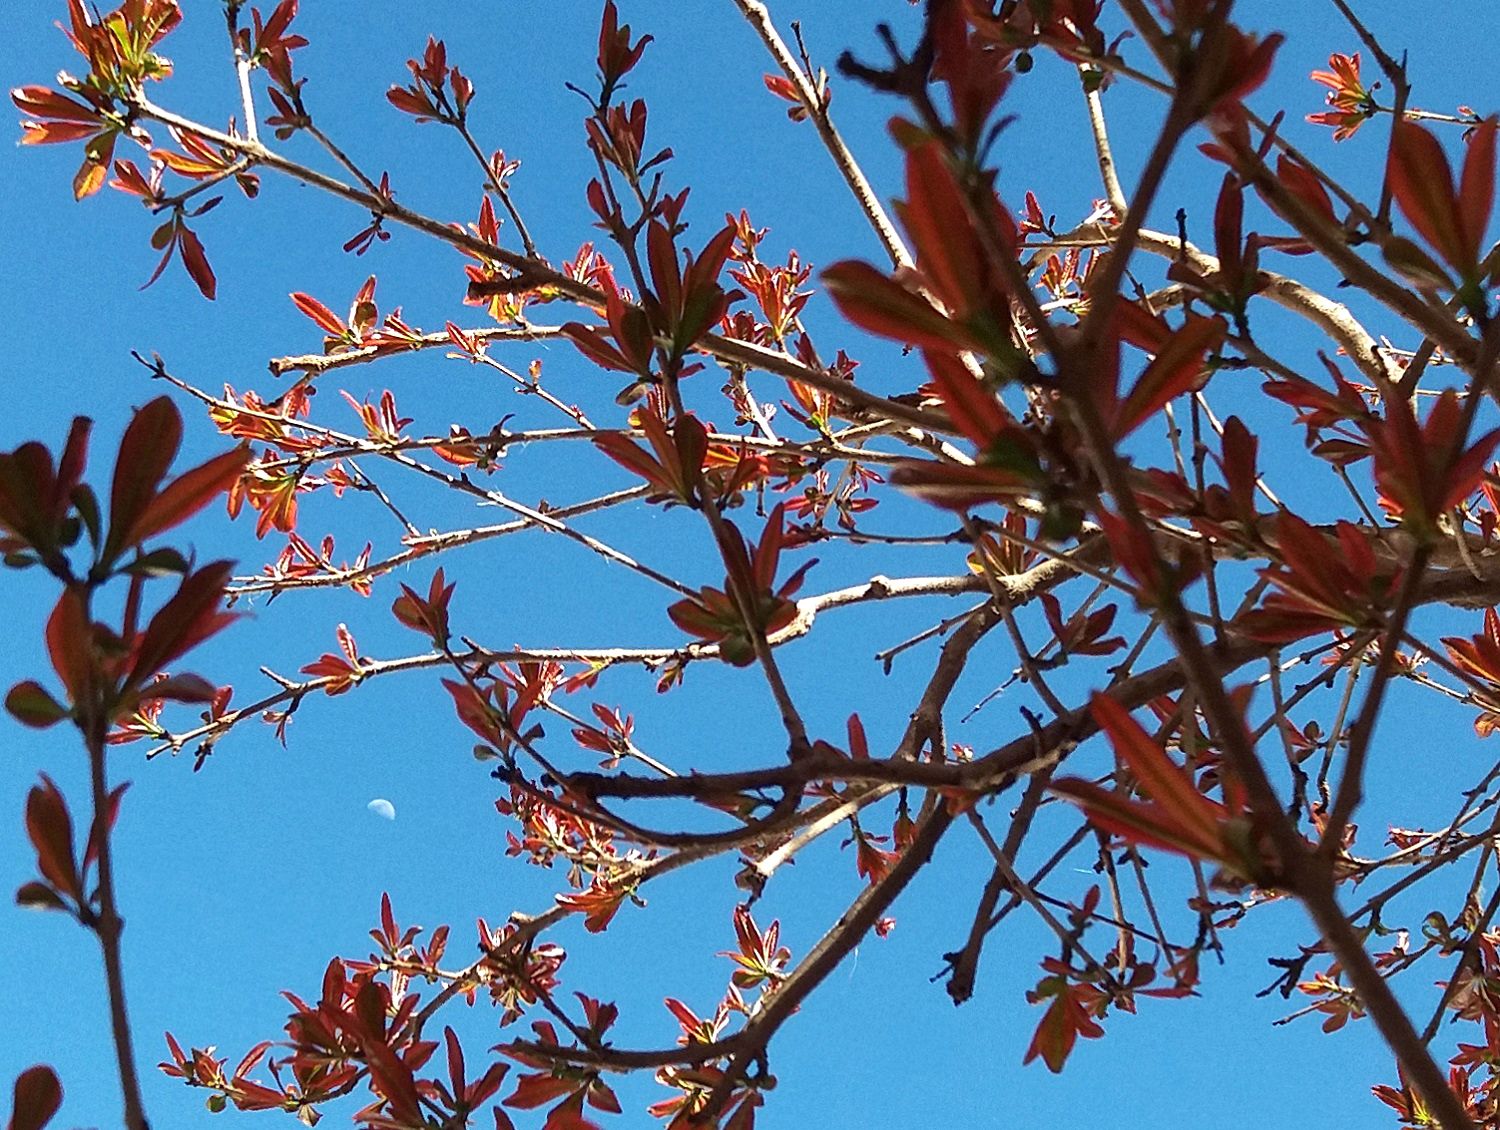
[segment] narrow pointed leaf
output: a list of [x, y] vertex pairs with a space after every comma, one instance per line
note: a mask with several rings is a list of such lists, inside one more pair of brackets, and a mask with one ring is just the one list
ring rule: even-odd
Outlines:
[[1114, 435], [1123, 438], [1162, 408], [1168, 401], [1194, 387], [1202, 376], [1207, 352], [1217, 347], [1224, 338], [1226, 328], [1222, 319], [1193, 316], [1175, 332], [1148, 366], [1120, 407], [1114, 423]]
[[1431, 132], [1414, 122], [1400, 121], [1393, 124], [1387, 168], [1388, 182], [1395, 201], [1409, 222], [1449, 265], [1462, 273], [1466, 266], [1465, 237], [1460, 223], [1451, 167], [1440, 143]]
[[124, 536], [122, 544], [139, 544], [185, 521], [227, 490], [238, 478], [251, 456], [250, 448], [243, 446], [222, 454], [182, 474], [161, 491], [138, 517], [135, 524]]
[[158, 397], [136, 412], [122, 438], [114, 472], [111, 495], [110, 529], [106, 542], [106, 558], [111, 560], [128, 546], [127, 535], [137, 524], [155, 497], [157, 490], [180, 446], [182, 434], [181, 415], [168, 397]]
[[1476, 261], [1488, 226], [1493, 203], [1496, 153], [1496, 119], [1492, 116], [1476, 128], [1469, 140], [1458, 191], [1458, 214], [1466, 251], [1471, 251]]
[[872, 333], [919, 347], [950, 351], [971, 348], [973, 343], [963, 329], [952, 322], [927, 299], [903, 286], [868, 264], [856, 261], [843, 261], [823, 270], [822, 279], [839, 310], [848, 320]]
[[1106, 695], [1096, 693], [1091, 698], [1090, 709], [1095, 719], [1109, 737], [1117, 753], [1134, 774], [1151, 799], [1205, 844], [1218, 844], [1222, 807], [1199, 793], [1189, 772], [1172, 761], [1161, 744], [1151, 737], [1118, 702]]

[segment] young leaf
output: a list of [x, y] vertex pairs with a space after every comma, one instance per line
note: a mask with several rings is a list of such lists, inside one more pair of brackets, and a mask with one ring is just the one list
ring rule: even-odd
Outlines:
[[36, 1065], [22, 1072], [15, 1082], [11, 1117], [8, 1124], [8, 1130], [42, 1130], [52, 1119], [62, 1102], [62, 1089], [54, 1071], [46, 1065]]

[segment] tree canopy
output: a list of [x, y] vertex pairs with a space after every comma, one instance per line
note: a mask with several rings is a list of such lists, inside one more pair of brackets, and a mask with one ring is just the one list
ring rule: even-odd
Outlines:
[[[1372, 1029], [1387, 1050], [1363, 1089], [1401, 1126], [1500, 1126], [1498, 763], [1483, 742], [1500, 723], [1500, 487], [1494, 199], [1496, 118], [1427, 100], [1415, 65], [1356, 4], [1332, 0], [1319, 69], [1281, 85], [1296, 41], [1232, 0], [925, 0], [850, 42], [816, 38], [758, 0], [735, 0], [713, 16], [756, 95], [725, 110], [647, 4], [525, 13], [575, 52], [532, 53], [553, 94], [537, 95], [486, 58], [487, 25], [428, 39], [377, 99], [322, 83], [316, 45], [326, 30], [351, 65], [383, 49], [381, 22], [226, 0], [221, 21], [171, 0], [128, 0], [108, 14], [68, 0], [59, 28], [78, 56], [55, 79], [16, 86], [23, 144], [69, 147], [73, 198], [92, 210], [129, 199], [150, 217], [140, 277], [189, 326], [206, 300], [232, 310], [172, 355], [136, 313], [138, 404], [112, 443], [69, 388], [66, 435], [0, 453], [0, 537], [19, 620], [41, 644], [4, 701], [37, 743], [70, 733], [74, 769], [29, 776], [17, 902], [94, 938], [125, 1126], [141, 1130], [166, 1078], [222, 1111], [267, 1111], [389, 1130], [487, 1125], [568, 1130], [653, 1117], [669, 1128], [782, 1126], [795, 1079], [807, 1108], [852, 1086], [946, 1088], [964, 1097], [933, 1112], [991, 1119], [1016, 1072], [1068, 1071], [1130, 1026], [1206, 1003], [1211, 1027], [1243, 1003], [1212, 983], [1216, 966], [1247, 950], [1286, 1020]], [[188, 944], [170, 976], [231, 952], [214, 927], [155, 927], [143, 903], [239, 903], [204, 874], [212, 849], [182, 847], [236, 821], [306, 900], [320, 958], [291, 971], [267, 951], [288, 920], [236, 908], [230, 930], [249, 933], [229, 1032], [153, 1032], [132, 1021], [152, 975], [132, 945]], [[914, 993], [1024, 1018], [1024, 1038], [972, 1037], [979, 1078], [899, 1028]], [[862, 1007], [913, 1046], [883, 1066], [819, 1008], [864, 947], [886, 954]], [[126, 838], [132, 808], [186, 778], [197, 806], [251, 775], [297, 822], [189, 810]], [[126, 294], [140, 217], [110, 214], [86, 273], [93, 302]], [[19, 1072], [11, 1130], [47, 1126], [73, 1081], [43, 1063]], [[321, 932], [365, 882], [381, 892], [342, 933]], [[358, 819], [348, 859], [319, 855], [317, 833]], [[1261, 1086], [1281, 1072], [1274, 1039], [1242, 1070]], [[30, 273], [76, 285], [78, 266], [53, 258]], [[783, 1051], [802, 1024], [835, 1048]], [[422, 876], [394, 894], [384, 866]]]

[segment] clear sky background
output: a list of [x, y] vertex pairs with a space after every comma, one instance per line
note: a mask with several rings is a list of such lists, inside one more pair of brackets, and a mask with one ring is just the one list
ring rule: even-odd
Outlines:
[[[112, 753], [113, 777], [134, 780], [117, 836], [131, 1008], [142, 1065], [163, 1057], [162, 1030], [231, 1057], [281, 1031], [284, 988], [313, 997], [329, 956], [364, 957], [384, 890], [402, 923], [453, 924], [453, 957], [472, 953], [472, 919], [546, 908], [562, 877], [506, 858], [494, 787], [431, 673], [379, 681], [343, 698], [306, 701], [282, 750], [266, 727], [236, 730], [197, 775], [189, 758], [142, 763], [140, 744]], [[975, 1000], [957, 1011], [933, 976], [962, 941], [988, 866], [973, 836], [956, 833], [896, 908], [898, 928], [837, 971], [772, 1045], [776, 1089], [761, 1126], [1116, 1126], [1316, 1127], [1390, 1124], [1367, 1088], [1395, 1075], [1368, 1022], [1325, 1038], [1315, 1018], [1273, 1029], [1288, 1005], [1253, 997], [1275, 975], [1263, 961], [1313, 939], [1296, 910], [1270, 907], [1231, 933], [1227, 965], [1206, 968], [1201, 999], [1142, 1002], [1139, 1016], [1112, 1016], [1106, 1040], [1081, 1045], [1061, 1077], [1019, 1063], [1040, 1013], [1021, 999], [1056, 942], [1018, 913], [990, 940]], [[285, 297], [304, 289], [340, 312], [368, 273], [379, 274], [378, 301], [427, 331], [451, 318], [472, 325], [457, 254], [403, 231], [359, 260], [339, 250], [366, 217], [270, 174], [254, 203], [232, 197], [198, 225], [220, 281], [218, 302], [204, 303], [176, 265], [149, 291], [151, 223], [133, 200], [111, 191], [76, 206], [68, 197], [76, 147], [27, 150], [0, 145], [0, 239], [11, 267], [0, 305], [6, 340], [0, 446], [61, 437], [75, 412], [96, 418], [96, 481], [131, 408], [158, 394], [128, 351], [160, 352], [174, 373], [203, 387], [278, 392], [267, 357], [318, 350], [321, 334]], [[591, 236], [582, 102], [562, 84], [591, 85], [599, 5], [591, 2], [405, 3], [308, 3], [296, 26], [313, 41], [296, 59], [316, 118], [369, 171], [389, 170], [400, 202], [449, 220], [473, 219], [480, 186], [455, 137], [400, 115], [383, 98], [432, 33], [479, 90], [470, 119], [483, 144], [524, 160], [513, 192], [546, 256], [558, 264]], [[732, 209], [771, 229], [768, 259], [794, 247], [813, 264], [881, 254], [809, 126], [794, 126], [760, 81], [772, 64], [728, 0], [622, 0], [622, 17], [656, 37], [630, 87], [651, 104], [650, 144], [675, 149], [667, 183], [693, 186], [689, 243], [700, 245]], [[734, 862], [722, 860], [653, 887], [600, 939], [566, 925], [564, 986], [621, 1003], [620, 1042], [667, 1046], [677, 1033], [662, 996], [710, 1011], [728, 976]], [[557, 540], [528, 534], [451, 558], [457, 628], [492, 646], [675, 643], [661, 595]], [[68, 1092], [60, 1126], [120, 1124], [97, 946], [65, 918], [22, 913], [0, 899], [0, 1081], [37, 1061], [55, 1065]], [[877, 750], [895, 740], [931, 652], [907, 659], [887, 681], [868, 656], [955, 609], [932, 604], [829, 617], [825, 644], [788, 648], [788, 672], [819, 735], [838, 740], [848, 711], [860, 709]], [[335, 646], [334, 625], [346, 621], [366, 653], [383, 659], [423, 649], [387, 612], [398, 585], [385, 577], [369, 601], [341, 592], [300, 593], [266, 606], [196, 656], [193, 668], [236, 687], [240, 703], [265, 693], [261, 662], [287, 675]], [[611, 674], [593, 698], [636, 712], [641, 746], [699, 766], [753, 765], [775, 747], [775, 721], [755, 675], [693, 667], [687, 693], [658, 701], [644, 674]], [[1031, 188], [1066, 227], [1100, 195], [1075, 82], [1043, 57], [1007, 104], [1020, 118], [1001, 144], [1002, 192], [1013, 205]], [[1385, 140], [1378, 124], [1338, 148], [1302, 118], [1322, 102], [1307, 73], [1357, 45], [1326, 3], [1242, 0], [1243, 25], [1290, 35], [1256, 108], [1288, 110], [1287, 134], [1360, 190], [1374, 193]], [[1500, 24], [1489, 5], [1360, 0], [1357, 8], [1394, 52], [1410, 49], [1417, 105], [1488, 109]], [[553, 422], [487, 373], [429, 352], [325, 379], [321, 419], [355, 430], [334, 388], [374, 396], [387, 386], [427, 433], [460, 419], [478, 433], [512, 411], [519, 426]], [[1485, 761], [1467, 715], [1397, 689], [1375, 772], [1467, 783]], [[21, 808], [39, 769], [83, 796], [84, 759], [65, 731], [37, 734], [0, 719], [0, 882], [13, 889], [32, 874]], [[197, 2], [164, 48], [179, 70], [153, 97], [213, 125], [238, 111], [218, 4]], [[774, 883], [755, 915], [780, 918], [799, 957], [860, 883], [835, 835]], [[916, 15], [899, 0], [773, 3], [781, 27], [799, 17], [816, 62], [829, 68], [844, 47], [877, 58], [873, 24], [885, 18], [911, 43]], [[719, 582], [693, 514], [639, 510], [583, 526], [703, 583]], [[53, 23], [63, 5], [29, 1], [0, 7], [0, 81], [43, 84], [75, 58]], [[603, 458], [534, 450], [513, 455], [500, 483], [515, 496], [568, 502], [627, 479]], [[0, 684], [48, 672], [38, 638], [54, 595], [42, 577], [6, 574]], [[884, 197], [900, 193], [900, 163], [882, 128], [896, 105], [838, 81], [834, 116]], [[821, 298], [808, 313], [822, 348], [850, 347], [870, 388], [896, 393], [920, 382], [913, 363], [844, 327]], [[315, 498], [305, 505], [304, 534], [335, 533], [345, 558], [373, 536], [377, 555], [396, 549], [400, 531], [373, 506]], [[809, 592], [870, 577], [961, 570], [961, 549], [878, 556], [824, 552]], [[618, 387], [562, 343], [495, 353], [518, 369], [540, 356], [549, 388], [595, 408]], [[1118, 85], [1105, 101], [1128, 191], [1161, 108], [1158, 99]], [[200, 557], [236, 556], [251, 573], [281, 547], [213, 511], [188, 528]], [[1184, 206], [1201, 241], [1222, 172], [1192, 161], [1168, 183], [1158, 227]], [[156, 1127], [197, 1125], [204, 1096], [146, 1068], [146, 1097]], [[949, 735], [984, 750], [1017, 732], [1016, 694]], [[402, 483], [424, 529], [496, 520]], [[961, 712], [1009, 673], [1008, 656], [995, 647], [951, 700]], [[502, 1037], [485, 1005], [453, 1018], [475, 1061]], [[625, 1126], [649, 1125], [643, 1106], [667, 1093], [644, 1076], [621, 1084]], [[945, 528], [946, 517], [892, 500], [880, 527]], [[202, 416], [186, 406], [189, 458], [204, 458], [222, 445]], [[1272, 482], [1296, 506], [1322, 494], [1327, 481], [1288, 476]], [[1402, 797], [1404, 822], [1441, 819], [1444, 807], [1422, 795]], [[1319, 341], [1291, 336], [1286, 351], [1308, 364]], [[365, 810], [377, 795], [396, 804], [393, 824]], [[1439, 972], [1410, 975], [1417, 999]], [[425, 587], [429, 565], [399, 579]], [[1431, 631], [1476, 630], [1466, 619]]]

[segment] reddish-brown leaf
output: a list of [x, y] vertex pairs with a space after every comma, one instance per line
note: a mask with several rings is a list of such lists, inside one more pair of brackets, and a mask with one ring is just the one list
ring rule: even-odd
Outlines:
[[209, 264], [200, 239], [194, 232], [185, 226], [179, 226], [179, 244], [184, 266], [202, 295], [212, 301], [216, 296], [216, 278]]
[[634, 368], [621, 352], [614, 347], [599, 329], [571, 322], [561, 326], [561, 332], [567, 337], [591, 360], [605, 368], [613, 371], [634, 372]]
[[227, 490], [237, 480], [252, 455], [248, 446], [242, 446], [217, 456], [177, 477], [160, 492], [137, 518], [134, 526], [122, 536], [121, 546], [138, 545], [186, 520]]
[[58, 1078], [49, 1066], [37, 1065], [24, 1070], [15, 1082], [12, 1112], [7, 1130], [42, 1130], [52, 1119], [62, 1102], [62, 1091]]
[[17, 890], [15, 897], [16, 905], [30, 909], [49, 910], [68, 910], [67, 904], [50, 885], [40, 881], [30, 881], [22, 884]]
[[984, 306], [983, 274], [974, 232], [968, 219], [964, 196], [947, 164], [942, 144], [935, 140], [912, 148], [906, 155], [907, 200], [900, 214], [917, 250], [921, 271], [930, 280], [934, 292], [960, 318]]
[[924, 349], [923, 356], [936, 388], [953, 423], [983, 452], [989, 449], [995, 438], [1011, 424], [1011, 417], [996, 395], [971, 374], [954, 352]]
[[1053, 783], [1052, 792], [1082, 807], [1091, 824], [1135, 844], [1163, 849], [1195, 859], [1219, 860], [1224, 853], [1218, 841], [1210, 843], [1182, 825], [1159, 806], [1129, 799], [1121, 793], [1078, 778], [1065, 778]]
[[1103, 1035], [1103, 1030], [1064, 986], [1051, 1000], [1027, 1050], [1023, 1063], [1029, 1063], [1040, 1057], [1052, 1073], [1060, 1073], [1079, 1036], [1097, 1038]]
[[1203, 376], [1206, 353], [1219, 345], [1227, 331], [1223, 319], [1192, 315], [1165, 343], [1143, 373], [1119, 408], [1114, 421], [1113, 432], [1116, 438], [1123, 438], [1158, 411], [1170, 400], [1194, 387]]
[[1215, 252], [1219, 260], [1220, 275], [1232, 286], [1239, 281], [1243, 269], [1242, 250], [1243, 199], [1241, 182], [1232, 172], [1223, 178], [1216, 204], [1214, 223]]
[[127, 535], [137, 524], [156, 496], [157, 490], [180, 446], [182, 434], [182, 422], [178, 410], [167, 396], [155, 398], [135, 413], [122, 438], [113, 475], [109, 534], [106, 540], [105, 558], [110, 561], [128, 546]]
[[102, 819], [101, 814], [97, 813], [91, 825], [83, 862], [85, 872], [97, 860], [104, 842], [112, 832], [118, 818], [121, 801], [129, 786], [128, 781], [111, 790], [108, 795]]
[[972, 348], [974, 343], [961, 327], [951, 321], [924, 297], [908, 289], [870, 265], [859, 261], [843, 261], [830, 266], [821, 273], [824, 284], [842, 314], [856, 325], [878, 335], [920, 347], [943, 351]]
[[1333, 225], [1338, 222], [1329, 196], [1323, 184], [1309, 168], [1300, 162], [1284, 154], [1277, 159], [1277, 178], [1283, 187], [1328, 224]]
[[64, 798], [49, 776], [41, 774], [42, 784], [31, 788], [27, 798], [25, 820], [28, 836], [36, 850], [39, 872], [56, 890], [77, 900], [83, 900], [83, 891], [74, 854], [72, 822]]
[[1471, 251], [1459, 213], [1451, 166], [1437, 138], [1420, 124], [1403, 120], [1393, 124], [1387, 167], [1387, 179], [1394, 199], [1410, 223], [1450, 266], [1463, 273], [1474, 268], [1477, 247]]
[[1496, 154], [1496, 118], [1492, 116], [1478, 126], [1470, 136], [1461, 175], [1457, 199], [1458, 219], [1466, 251], [1471, 250], [1476, 260], [1483, 243], [1493, 204]]
[[58, 92], [42, 86], [27, 86], [12, 89], [9, 94], [13, 102], [23, 113], [51, 119], [91, 124], [96, 132], [100, 125], [100, 118], [97, 111]]
[[322, 303], [306, 293], [295, 292], [290, 295], [293, 302], [302, 313], [313, 321], [331, 337], [342, 337], [348, 333], [348, 327], [341, 319]]
[[72, 587], [64, 591], [47, 622], [45, 636], [52, 665], [67, 692], [70, 702], [76, 704], [87, 700], [93, 684], [96, 665], [93, 647], [93, 630], [88, 620], [82, 596]]
[[[655, 296], [671, 320], [675, 322], [683, 308], [683, 294], [682, 279], [677, 259], [677, 252], [670, 232], [664, 224], [653, 221], [649, 226], [647, 236], [647, 253]], [[658, 326], [662, 330], [669, 330], [672, 326]]]
[[424, 1120], [421, 1111], [421, 1099], [412, 1070], [384, 1040], [372, 1037], [361, 1041], [372, 1085], [385, 1100], [390, 1114], [401, 1121], [420, 1125]]
[[1189, 841], [1201, 847], [1205, 856], [1212, 858], [1219, 852], [1223, 807], [1203, 796], [1198, 790], [1190, 773], [1172, 761], [1161, 744], [1151, 737], [1118, 702], [1106, 695], [1096, 693], [1091, 697], [1090, 710], [1112, 743], [1117, 754], [1135, 776], [1153, 803], [1179, 827]]
[[33, 680], [25, 680], [12, 687], [5, 699], [5, 707], [17, 720], [28, 726], [39, 729], [48, 728], [69, 715], [68, 709], [57, 702], [40, 684]]
[[1035, 484], [1027, 478], [1001, 467], [976, 465], [970, 466], [932, 461], [909, 460], [899, 463], [890, 474], [890, 483], [920, 497], [931, 504], [951, 510], [964, 510], [989, 502], [1002, 501], [1020, 496], [1031, 497], [1035, 491]]
[[232, 571], [231, 562], [218, 560], [183, 578], [177, 591], [151, 619], [140, 640], [126, 686], [139, 687], [174, 660], [236, 619], [239, 615], [223, 611], [224, 590]]

